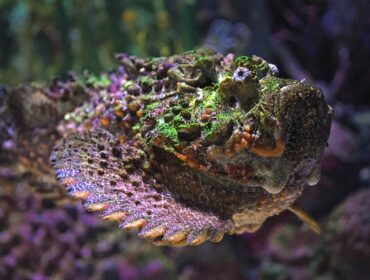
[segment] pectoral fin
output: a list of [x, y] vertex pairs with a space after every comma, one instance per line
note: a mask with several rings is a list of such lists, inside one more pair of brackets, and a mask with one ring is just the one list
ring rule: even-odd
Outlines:
[[321, 234], [321, 228], [319, 224], [310, 216], [301, 209], [293, 205], [289, 207], [288, 210], [295, 214], [299, 219], [307, 225], [309, 229], [310, 229], [314, 232], [319, 235]]

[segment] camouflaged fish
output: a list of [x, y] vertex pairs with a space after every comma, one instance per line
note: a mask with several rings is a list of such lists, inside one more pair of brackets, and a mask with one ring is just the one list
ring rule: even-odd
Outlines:
[[121, 65], [118, 69], [91, 81], [89, 101], [66, 116], [58, 129], [66, 136], [54, 149], [51, 159], [58, 180], [66, 187], [69, 194], [82, 200], [87, 209], [98, 212], [103, 219], [118, 221], [123, 229], [139, 229], [138, 236], [152, 241], [157, 245], [183, 246], [200, 244], [207, 240], [218, 242], [224, 235], [256, 231], [267, 218], [289, 209], [318, 229], [316, 224], [301, 211], [292, 205], [306, 185], [316, 185], [320, 176], [320, 163], [330, 130], [332, 110], [325, 102], [323, 92], [306, 82], [277, 78], [278, 68], [257, 56], [245, 57], [224, 56], [206, 49], [201, 49], [168, 57], [143, 59], [123, 54], [117, 56]]

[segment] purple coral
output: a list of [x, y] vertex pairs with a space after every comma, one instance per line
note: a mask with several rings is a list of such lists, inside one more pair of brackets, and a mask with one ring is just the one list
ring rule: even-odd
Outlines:
[[370, 249], [370, 189], [366, 188], [356, 192], [350, 196], [330, 215], [326, 230], [324, 249], [326, 253], [331, 271], [340, 279], [367, 279], [369, 271]]
[[[97, 218], [85, 212], [81, 207], [70, 202], [62, 203], [46, 198], [41, 195], [31, 193], [27, 186], [17, 186], [6, 187], [3, 181], [0, 196], [0, 279], [48, 279], [53, 278], [72, 279], [78, 275], [79, 279], [88, 279], [93, 276], [97, 279], [107, 279], [112, 277], [116, 279], [158, 279], [168, 272], [161, 265], [161, 260], [164, 256], [157, 250], [156, 252], [144, 245], [139, 245], [134, 241], [127, 242], [131, 236], [98, 221]], [[133, 263], [129, 260], [128, 255], [138, 260]], [[147, 256], [145, 261], [140, 254]], [[153, 259], [158, 259], [153, 264]], [[145, 269], [141, 270], [142, 265]]]

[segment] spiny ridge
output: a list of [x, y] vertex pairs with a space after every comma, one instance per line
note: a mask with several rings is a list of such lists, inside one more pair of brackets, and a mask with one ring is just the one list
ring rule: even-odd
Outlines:
[[75, 198], [83, 200], [83, 204], [87, 210], [97, 212], [106, 220], [119, 222], [120, 226], [125, 229], [139, 229], [138, 237], [151, 240], [157, 245], [181, 246], [192, 245], [198, 245], [207, 240], [217, 242], [221, 240], [224, 234], [232, 231], [232, 221], [224, 220], [212, 213], [205, 212], [175, 200], [166, 190], [165, 186], [158, 187], [159, 182], [152, 176], [144, 171], [141, 167], [147, 156], [141, 151], [127, 144], [116, 141], [113, 135], [103, 129], [80, 135], [74, 135], [64, 140], [56, 146], [51, 156], [51, 161], [56, 171], [57, 178], [66, 188], [68, 193]]

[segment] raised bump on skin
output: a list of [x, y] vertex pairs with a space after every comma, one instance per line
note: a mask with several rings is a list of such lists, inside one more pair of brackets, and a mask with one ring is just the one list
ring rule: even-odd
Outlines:
[[251, 151], [256, 154], [262, 157], [278, 157], [282, 155], [284, 153], [285, 149], [285, 142], [281, 137], [277, 142], [275, 148], [273, 149], [266, 149], [266, 147], [258, 145], [255, 145], [251, 147]]

